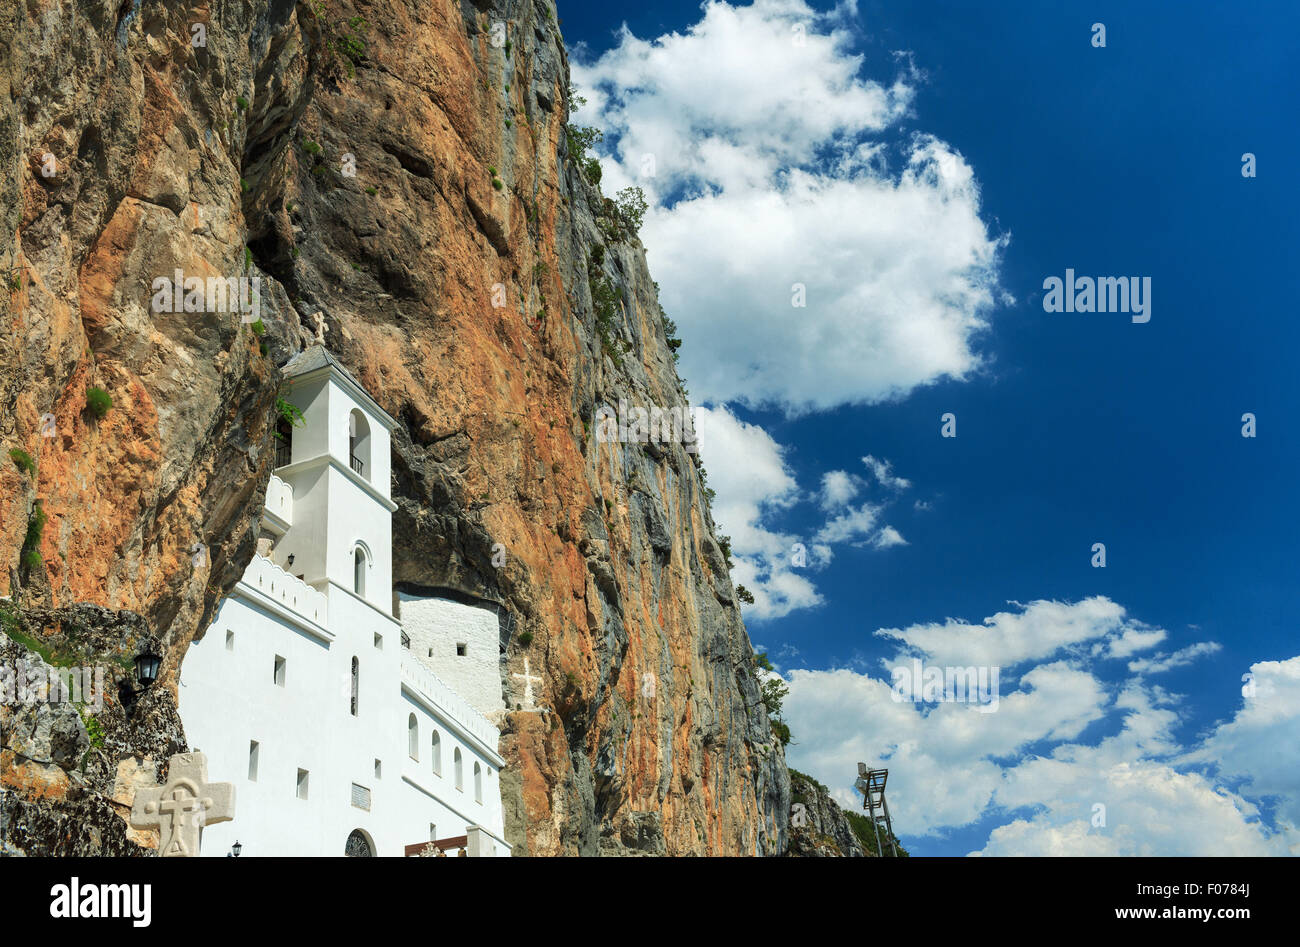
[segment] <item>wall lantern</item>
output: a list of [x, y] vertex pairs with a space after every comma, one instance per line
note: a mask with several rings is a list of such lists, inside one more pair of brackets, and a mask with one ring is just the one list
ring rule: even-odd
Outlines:
[[153, 640], [148, 640], [142, 645], [142, 649], [135, 659], [136, 678], [142, 691], [148, 688], [157, 678], [162, 659], [158, 653], [159, 649]]

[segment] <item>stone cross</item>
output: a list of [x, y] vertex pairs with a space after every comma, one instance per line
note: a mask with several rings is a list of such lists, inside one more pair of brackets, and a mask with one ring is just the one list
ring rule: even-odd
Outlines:
[[530, 673], [529, 661], [526, 655], [524, 659], [525, 670], [523, 674], [515, 673], [512, 676], [523, 679], [525, 683], [524, 702], [526, 710], [535, 710], [534, 697], [532, 686], [534, 682], [540, 683], [543, 679], [538, 676], [532, 676]]
[[323, 345], [325, 341], [324, 334], [329, 328], [328, 324], [324, 321], [323, 313], [319, 311], [312, 316], [312, 321], [316, 324], [315, 337], [315, 343]]
[[203, 825], [233, 820], [236, 788], [230, 783], [207, 783], [206, 756], [198, 752], [171, 756], [167, 782], [162, 787], [141, 789], [136, 792], [131, 814], [131, 825], [138, 829], [155, 828], [160, 832], [159, 857], [198, 857]]

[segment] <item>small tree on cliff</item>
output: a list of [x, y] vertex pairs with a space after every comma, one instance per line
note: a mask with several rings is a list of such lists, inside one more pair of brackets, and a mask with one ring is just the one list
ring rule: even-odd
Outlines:
[[767, 711], [773, 735], [785, 746], [791, 742], [791, 731], [783, 719], [783, 701], [789, 693], [789, 688], [770, 661], [766, 652], [754, 654], [754, 662], [759, 671], [761, 699]]

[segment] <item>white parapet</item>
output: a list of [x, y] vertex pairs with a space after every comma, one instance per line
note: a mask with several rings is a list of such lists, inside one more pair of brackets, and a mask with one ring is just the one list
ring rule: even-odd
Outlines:
[[284, 607], [320, 626], [327, 626], [327, 596], [294, 576], [284, 571], [269, 558], [255, 555], [243, 575], [242, 582], [246, 585]]
[[292, 526], [294, 498], [292, 485], [272, 473], [269, 480], [264, 505], [264, 510], [277, 520], [282, 529]]
[[498, 749], [499, 731], [492, 723], [430, 670], [407, 652], [401, 654], [401, 669], [403, 681], [408, 687], [421, 693], [448, 717], [450, 722], [456, 724], [482, 743], [495, 755]]

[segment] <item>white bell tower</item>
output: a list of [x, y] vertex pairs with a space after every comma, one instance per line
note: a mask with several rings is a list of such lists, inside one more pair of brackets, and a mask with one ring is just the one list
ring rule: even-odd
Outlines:
[[297, 355], [284, 368], [286, 384], [281, 396], [304, 416], [296, 427], [280, 422], [275, 475], [293, 488], [293, 523], [277, 541], [271, 554], [275, 563], [331, 597], [338, 590], [355, 596], [391, 616], [391, 513], [397, 508], [390, 498], [390, 435], [396, 423], [322, 344], [317, 343]]

